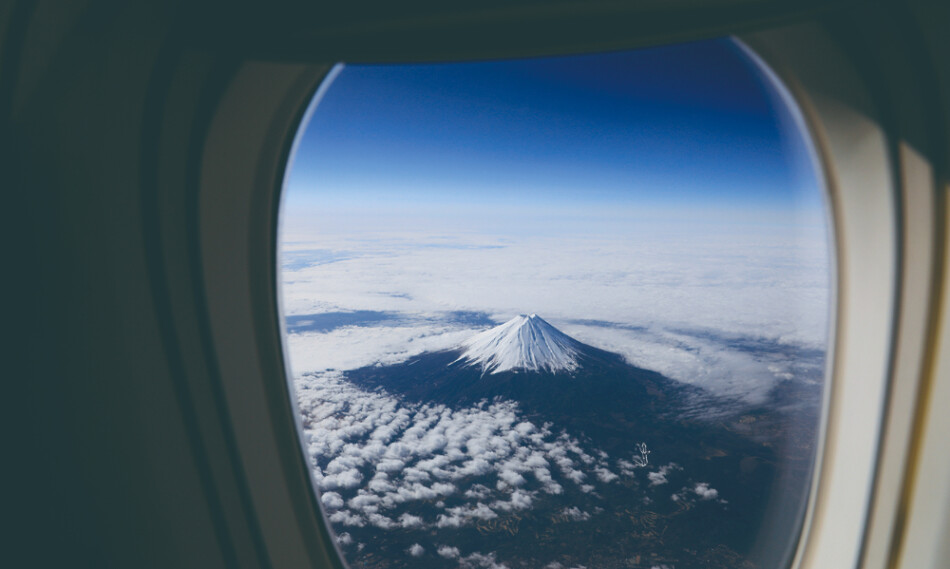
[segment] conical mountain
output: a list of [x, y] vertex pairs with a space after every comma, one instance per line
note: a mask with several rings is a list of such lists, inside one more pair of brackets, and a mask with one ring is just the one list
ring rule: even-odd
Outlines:
[[478, 334], [463, 343], [464, 350], [458, 361], [464, 361], [472, 365], [480, 366], [483, 372], [494, 374], [516, 370], [557, 372], [558, 371], [574, 371], [578, 366], [577, 359], [583, 348], [582, 344], [571, 338], [535, 314], [518, 316], [500, 325]]

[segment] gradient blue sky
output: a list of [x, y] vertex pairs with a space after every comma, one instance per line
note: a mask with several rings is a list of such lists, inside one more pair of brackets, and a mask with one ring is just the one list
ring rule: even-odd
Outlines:
[[783, 99], [741, 48], [730, 39], [722, 39], [626, 52], [567, 57], [452, 64], [345, 66], [327, 90], [300, 138], [288, 181], [288, 215], [294, 207], [393, 207], [401, 210], [417, 203], [432, 208], [508, 207], [615, 211], [619, 208], [639, 211], [712, 208], [762, 212], [796, 209], [820, 212], [822, 200], [807, 148]]

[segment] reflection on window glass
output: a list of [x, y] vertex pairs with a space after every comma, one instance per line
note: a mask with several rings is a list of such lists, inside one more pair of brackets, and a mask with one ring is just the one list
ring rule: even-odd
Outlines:
[[793, 110], [757, 63], [731, 39], [622, 53], [498, 62], [339, 67], [300, 134], [282, 204], [280, 248], [285, 339], [305, 447], [320, 501], [344, 557], [353, 568], [774, 568], [795, 544], [813, 464], [824, 377], [830, 277], [828, 234], [819, 177]]

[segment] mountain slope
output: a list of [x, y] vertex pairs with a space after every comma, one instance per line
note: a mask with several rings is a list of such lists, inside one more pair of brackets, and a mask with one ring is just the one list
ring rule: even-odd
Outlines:
[[478, 334], [463, 343], [464, 351], [458, 360], [482, 367], [482, 371], [494, 374], [519, 369], [530, 371], [573, 371], [577, 366], [577, 356], [581, 349], [582, 345], [551, 325], [535, 314], [518, 316], [503, 324]]
[[686, 454], [704, 456], [721, 453], [717, 450], [703, 450], [723, 444], [735, 448], [735, 437], [720, 430], [682, 420], [685, 410], [700, 401], [714, 401], [713, 397], [699, 389], [667, 378], [659, 373], [630, 365], [619, 355], [584, 344], [564, 334], [539, 317], [534, 315], [519, 317], [477, 335], [453, 350], [422, 354], [397, 365], [367, 367], [346, 372], [348, 381], [365, 388], [381, 388], [408, 401], [444, 405], [457, 409], [499, 399], [515, 401], [528, 419], [552, 423], [573, 433], [598, 440], [606, 451], [630, 452], [640, 440], [657, 449], [659, 460], [668, 454], [671, 460], [682, 460], [684, 446], [691, 447]]

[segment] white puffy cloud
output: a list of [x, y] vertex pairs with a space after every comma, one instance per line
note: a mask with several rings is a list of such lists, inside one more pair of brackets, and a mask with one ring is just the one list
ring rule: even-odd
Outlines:
[[379, 504], [382, 500], [379, 496], [361, 491], [354, 497], [349, 500], [348, 504], [351, 509], [360, 510], [367, 512], [377, 512], [379, 508]]
[[474, 552], [459, 559], [459, 565], [461, 569], [509, 569], [507, 565], [503, 563], [499, 563], [496, 559], [496, 553], [483, 554], [478, 552]]
[[463, 526], [467, 521], [457, 514], [439, 514], [436, 521], [436, 527], [441, 528], [458, 528]]
[[388, 473], [385, 471], [377, 471], [377, 472], [367, 485], [368, 489], [374, 492], [381, 493], [391, 492], [396, 490], [396, 488], [389, 479]]
[[[508, 513], [532, 508], [538, 496], [563, 494], [563, 484], [576, 485], [582, 492], [593, 493], [594, 483], [610, 484], [620, 478], [608, 468], [610, 457], [597, 449], [587, 449], [567, 433], [553, 433], [551, 424], [537, 425], [522, 419], [515, 402], [498, 401], [455, 410], [439, 405], [425, 405], [403, 402], [381, 391], [367, 392], [346, 381], [338, 371], [304, 375], [295, 381], [299, 409], [303, 416], [304, 437], [315, 480], [323, 490], [321, 500], [330, 513], [330, 521], [341, 526], [417, 529], [429, 527], [464, 527]], [[435, 514], [410, 509], [427, 502], [442, 511]], [[444, 500], [454, 500], [447, 508]], [[553, 468], [561, 478], [555, 479]]]
[[485, 486], [477, 483], [472, 485], [469, 489], [465, 491], [464, 495], [469, 498], [476, 499], [482, 499], [492, 494], [492, 490]]
[[423, 520], [421, 517], [413, 515], [406, 513], [404, 513], [399, 517], [398, 522], [401, 527], [405, 529], [412, 529], [421, 528], [425, 525]]
[[387, 458], [377, 463], [376, 468], [378, 472], [386, 472], [401, 471], [405, 466], [405, 462], [401, 460], [393, 458]]
[[717, 490], [709, 487], [709, 483], [701, 482], [694, 485], [693, 492], [703, 500], [712, 500], [717, 498], [719, 494]]
[[542, 485], [542, 490], [546, 493], [554, 495], [561, 494], [563, 490], [562, 486], [553, 479], [550, 471], [546, 468], [537, 467], [532, 472], [534, 476]]
[[362, 527], [366, 525], [366, 521], [362, 516], [353, 513], [347, 510], [340, 510], [335, 512], [329, 516], [329, 520], [334, 523], [349, 526]]
[[416, 543], [409, 547], [407, 551], [410, 555], [414, 557], [418, 557], [422, 556], [425, 552], [424, 547], [417, 543]]
[[668, 481], [664, 472], [658, 471], [648, 473], [648, 477], [650, 481], [651, 486], [666, 484]]
[[344, 502], [340, 494], [336, 492], [324, 492], [320, 498], [322, 503], [326, 508], [331, 509], [337, 509], [343, 507]]
[[575, 506], [571, 506], [573, 507], [566, 508], [561, 511], [561, 515], [568, 519], [572, 521], [585, 521], [590, 519], [591, 515], [590, 513], [581, 510]]
[[499, 479], [507, 484], [507, 485], [516, 487], [525, 484], [526, 480], [522, 475], [515, 471], [511, 470], [501, 470], [498, 474]]
[[619, 478], [619, 476], [611, 471], [604, 467], [597, 467], [593, 469], [593, 470], [601, 482], [609, 483]]
[[460, 557], [460, 552], [459, 548], [453, 546], [443, 545], [438, 547], [437, 551], [438, 555], [444, 558], [449, 559], [456, 559]]
[[362, 480], [362, 477], [359, 472], [354, 469], [341, 472], [335, 475], [329, 475], [324, 477], [320, 484], [322, 488], [353, 488], [358, 486]]
[[392, 529], [400, 525], [393, 521], [392, 519], [380, 514], [372, 512], [366, 516], [369, 523], [381, 529], [387, 530]]
[[493, 502], [491, 507], [506, 511], [511, 511], [531, 508], [536, 494], [519, 489], [514, 491], [509, 495], [508, 500], [501, 500]]
[[428, 482], [431, 478], [431, 474], [426, 470], [416, 467], [410, 467], [403, 470], [402, 474], [404, 479], [409, 482]]
[[650, 486], [656, 486], [668, 483], [667, 475], [674, 470], [681, 470], [681, 467], [675, 463], [670, 463], [661, 467], [656, 471], [648, 473], [648, 478], [650, 481]]
[[466, 525], [473, 520], [487, 520], [497, 518], [498, 514], [483, 503], [477, 503], [473, 506], [469, 505], [445, 509], [451, 517], [459, 519], [462, 523], [462, 525]]
[[719, 491], [711, 487], [707, 482], [698, 482], [688, 486], [684, 486], [677, 492], [671, 495], [671, 499], [675, 502], [681, 502], [694, 503], [697, 499], [701, 501], [715, 501], [721, 504], [727, 504], [726, 500], [719, 499]]

